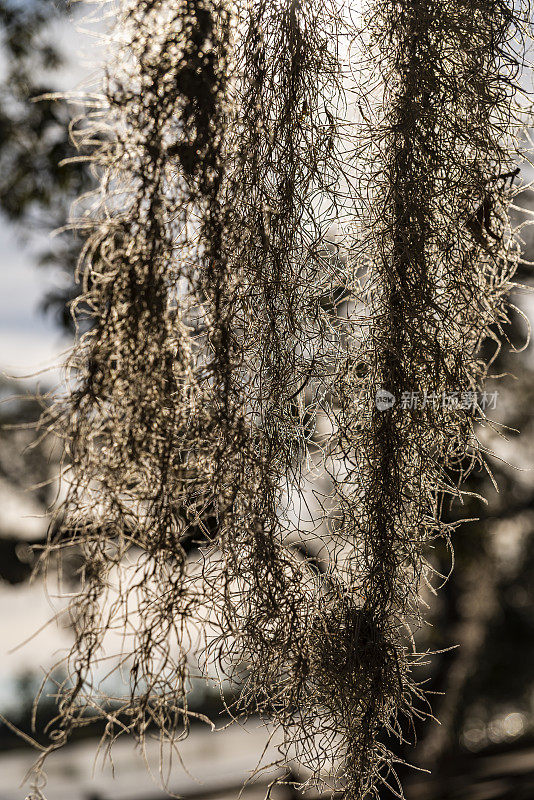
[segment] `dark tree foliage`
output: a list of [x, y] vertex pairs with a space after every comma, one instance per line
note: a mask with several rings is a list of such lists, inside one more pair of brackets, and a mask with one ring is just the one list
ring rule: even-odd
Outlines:
[[[89, 171], [83, 162], [63, 163], [77, 154], [69, 135], [69, 124], [73, 111], [65, 100], [42, 97], [52, 93], [54, 72], [65, 66], [64, 55], [56, 44], [54, 24], [69, 24], [69, 7], [61, 1], [43, 0], [3, 0], [0, 4], [0, 40], [5, 67], [0, 84], [0, 211], [26, 235], [37, 232], [47, 234], [66, 225], [69, 216], [71, 203], [92, 185]], [[72, 328], [73, 320], [68, 303], [79, 293], [72, 276], [81, 244], [72, 233], [65, 233], [41, 248], [40, 263], [44, 266], [59, 267], [67, 279], [65, 288], [52, 292], [43, 299], [43, 309], [54, 313], [63, 327]]]

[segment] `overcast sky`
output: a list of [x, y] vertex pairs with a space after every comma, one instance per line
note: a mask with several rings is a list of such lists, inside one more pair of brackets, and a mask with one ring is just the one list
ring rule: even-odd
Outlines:
[[[20, 376], [35, 372], [58, 364], [62, 359], [61, 355], [69, 344], [69, 340], [59, 329], [52, 316], [39, 312], [39, 306], [45, 295], [61, 281], [61, 276], [48, 269], [36, 267], [36, 254], [43, 241], [42, 234], [32, 242], [24, 242], [16, 228], [0, 215], [0, 372]], [[82, 31], [82, 26], [71, 19], [54, 26], [53, 38], [67, 58], [66, 64], [53, 78], [54, 89], [61, 91], [75, 90], [95, 72], [94, 40]], [[47, 376], [40, 376], [40, 382], [49, 384], [57, 382], [59, 372], [56, 368]]]
[[45, 316], [38, 311], [39, 304], [46, 293], [54, 283], [53, 276], [46, 270], [35, 267], [35, 258], [30, 247], [21, 243], [20, 238], [11, 226], [0, 218], [0, 256], [1, 280], [0, 303], [0, 369], [11, 374], [21, 375], [50, 366], [58, 361], [60, 353], [68, 344], [68, 340], [59, 332], [50, 315]]

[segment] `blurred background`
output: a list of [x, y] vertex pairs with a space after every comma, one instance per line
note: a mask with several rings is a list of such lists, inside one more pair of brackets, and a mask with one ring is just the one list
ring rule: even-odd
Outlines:
[[[32, 730], [32, 704], [44, 673], [57, 662], [72, 638], [65, 618], [53, 619], [57, 607], [40, 578], [30, 581], [33, 564], [47, 535], [47, 510], [57, 494], [60, 442], [36, 440], [34, 424], [55, 391], [61, 391], [60, 359], [71, 343], [73, 329], [67, 303], [76, 296], [74, 270], [79, 243], [69, 231], [50, 236], [65, 225], [72, 200], [91, 187], [92, 178], [83, 164], [60, 163], [74, 154], [68, 139], [68, 120], [74, 111], [62, 100], [32, 100], [51, 92], [75, 89], [93, 75], [90, 35], [75, 26], [76, 11], [49, 0], [0, 0], [0, 651], [0, 712], [7, 721], [0, 723], [0, 800], [18, 800], [27, 794], [21, 783], [36, 754], [10, 726], [45, 742], [43, 730], [54, 711], [53, 681], [44, 688]], [[455, 536], [455, 570], [437, 596], [428, 595], [430, 625], [419, 634], [419, 648], [441, 651], [420, 668], [420, 679], [433, 694], [433, 710], [442, 723], [420, 721], [416, 746], [398, 754], [433, 774], [400, 767], [408, 799], [468, 798], [474, 800], [534, 798], [534, 353], [531, 346], [515, 353], [504, 347], [494, 370], [508, 375], [487, 390], [499, 392], [491, 417], [503, 427], [504, 439], [489, 427], [480, 433], [494, 454], [489, 460], [499, 492], [487, 472], [471, 475], [468, 489], [487, 498], [487, 506], [473, 496], [464, 506], [447, 509], [450, 519], [478, 517], [478, 521], [464, 524]], [[103, 756], [94, 763], [100, 731], [91, 728], [48, 762], [48, 800], [156, 800], [165, 796], [158, 784], [158, 742], [150, 743], [144, 758], [131, 741], [123, 739], [113, 749], [114, 771]], [[269, 739], [261, 724], [235, 725], [215, 735], [199, 722], [183, 746], [184, 764], [166, 762], [168, 787], [185, 798], [237, 798], [243, 782], [255, 767]], [[534, 319], [534, 297], [519, 289], [507, 332], [513, 350], [522, 347], [527, 335], [527, 319]], [[206, 692], [194, 699], [196, 710], [212, 714], [219, 728], [227, 724], [217, 698]], [[516, 224], [528, 219], [534, 200], [529, 192], [522, 192], [513, 213]], [[245, 795], [263, 797], [271, 775], [261, 775], [246, 788]], [[525, 261], [534, 261], [534, 235], [527, 226], [522, 232]], [[446, 548], [432, 553], [436, 566], [447, 574], [452, 563]], [[518, 282], [534, 286], [533, 269], [523, 264], [518, 275]], [[282, 785], [273, 792], [280, 797], [294, 795]], [[271, 741], [263, 758], [267, 764], [276, 743]]]

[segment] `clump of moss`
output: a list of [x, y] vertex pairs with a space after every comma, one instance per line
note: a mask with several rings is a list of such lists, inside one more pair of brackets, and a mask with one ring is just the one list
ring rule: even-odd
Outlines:
[[[109, 739], [128, 731], [142, 740], [151, 726], [173, 741], [187, 734], [191, 713], [187, 699], [197, 656], [209, 680], [213, 663], [240, 693], [231, 713], [259, 714], [282, 730], [281, 763], [295, 759], [311, 773], [304, 786], [329, 787], [357, 800], [395, 782], [395, 757], [384, 742], [404, 735], [403, 719], [425, 711], [412, 668], [418, 658], [407, 630], [420, 622], [420, 585], [431, 578], [427, 555], [433, 539], [451, 534], [439, 513], [446, 495], [461, 497], [461, 480], [484, 459], [475, 426], [484, 416], [475, 398], [491, 368], [482, 358], [480, 345], [501, 335], [518, 252], [506, 217], [515, 175], [512, 161], [518, 57], [513, 44], [525, 13], [499, 0], [376, 0], [365, 14], [365, 36], [334, 5], [313, 0], [228, 5], [222, 0], [124, 0], [118, 11], [116, 44], [101, 96], [78, 133], [101, 180], [89, 211], [72, 224], [87, 236], [78, 267], [93, 325], [78, 340], [68, 365], [74, 375], [72, 392], [45, 420], [66, 438], [68, 492], [47, 557], [68, 546], [81, 551], [80, 588], [70, 607], [76, 639], [52, 732], [54, 749], [90, 717], [106, 719]], [[111, 702], [98, 676], [116, 630], [116, 670], [125, 675], [127, 690]], [[346, 68], [370, 78], [354, 89], [362, 118], [349, 121]]]

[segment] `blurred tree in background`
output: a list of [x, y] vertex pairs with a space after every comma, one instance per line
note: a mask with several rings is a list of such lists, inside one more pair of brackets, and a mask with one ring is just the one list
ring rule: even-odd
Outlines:
[[[73, 324], [67, 303], [75, 296], [74, 271], [79, 246], [72, 234], [66, 232], [52, 240], [49, 234], [67, 223], [70, 205], [90, 184], [89, 172], [82, 163], [68, 164], [61, 163], [76, 154], [68, 133], [70, 113], [65, 100], [37, 99], [55, 90], [58, 71], [66, 67], [65, 56], [57, 42], [58, 27], [70, 17], [69, 5], [48, 0], [1, 0], [0, 5], [0, 211], [5, 225], [13, 225], [19, 236], [25, 240], [40, 233], [38, 261], [41, 266], [59, 269], [69, 278], [63, 288], [42, 297], [42, 311], [53, 313], [62, 328], [71, 329]], [[34, 434], [28, 430], [13, 431], [10, 427], [18, 422], [36, 424], [42, 409], [41, 403], [29, 398], [18, 402], [9, 398], [18, 393], [14, 383], [2, 380], [0, 478], [10, 484], [14, 491], [26, 491], [29, 486], [49, 481], [50, 465], [43, 447], [27, 450]], [[1, 546], [2, 556], [1, 577], [10, 583], [16, 583], [29, 577], [34, 558], [4, 529]], [[44, 509], [52, 500], [52, 491], [47, 483], [36, 494]]]
[[[2, 52], [0, 79], [0, 210], [8, 222], [15, 224], [21, 233], [40, 231], [48, 236], [51, 231], [63, 228], [67, 222], [72, 201], [90, 187], [91, 179], [85, 163], [63, 163], [76, 154], [69, 137], [69, 124], [73, 110], [64, 99], [38, 99], [55, 91], [58, 72], [70, 68], [65, 54], [57, 43], [58, 31], [69, 19], [72, 25], [70, 6], [66, 3], [43, 0], [1, 0], [0, 5], [0, 45]], [[67, 304], [76, 294], [73, 277], [79, 244], [72, 233], [64, 232], [42, 246], [39, 261], [40, 265], [60, 269], [68, 279], [64, 288], [43, 297], [43, 309], [55, 314], [60, 325], [72, 330], [72, 318]]]

